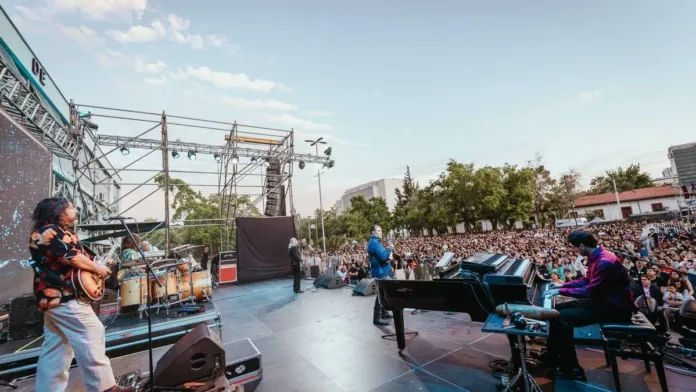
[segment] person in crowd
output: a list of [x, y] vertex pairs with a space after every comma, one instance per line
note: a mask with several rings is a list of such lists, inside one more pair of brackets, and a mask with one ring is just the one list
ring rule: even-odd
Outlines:
[[559, 312], [559, 317], [551, 321], [548, 343], [548, 358], [552, 364], [560, 363], [553, 373], [554, 377], [577, 380], [586, 380], [584, 370], [580, 367], [575, 349], [573, 334], [573, 328], [603, 322], [630, 322], [632, 312], [638, 309], [633, 302], [633, 296], [630, 288], [631, 281], [626, 270], [614, 254], [599, 246], [596, 238], [588, 232], [576, 231], [569, 234], [567, 239], [580, 255], [588, 258], [588, 271], [587, 276], [564, 284], [558, 288], [553, 288], [544, 293], [545, 296], [562, 295], [579, 299], [559, 304], [555, 307]]
[[288, 249], [293, 277], [293, 291], [296, 293], [301, 293], [305, 292], [300, 288], [301, 278], [301, 269], [302, 259], [300, 251], [298, 244], [298, 240], [295, 238], [291, 238], [289, 244]]
[[63, 391], [67, 388], [71, 363], [74, 356], [83, 381], [88, 391], [127, 392], [136, 392], [134, 387], [117, 387], [109, 359], [106, 355], [104, 326], [88, 302], [78, 300], [79, 294], [69, 282], [69, 276], [77, 269], [91, 272], [101, 278], [106, 278], [111, 272], [109, 267], [95, 264], [88, 256], [81, 244], [74, 230], [78, 215], [75, 207], [66, 198], [49, 198], [39, 202], [33, 213], [34, 227], [30, 236], [29, 247], [32, 258], [41, 272], [36, 274], [33, 286], [38, 305], [38, 310], [43, 313], [44, 323], [44, 335], [38, 360], [35, 391]]
[[159, 249], [155, 246], [154, 246], [148, 241], [142, 241], [141, 243], [141, 247], [144, 252], [159, 251]]

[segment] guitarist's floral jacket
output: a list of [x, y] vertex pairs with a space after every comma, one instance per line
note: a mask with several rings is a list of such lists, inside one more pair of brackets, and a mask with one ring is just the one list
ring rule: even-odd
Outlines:
[[74, 290], [69, 282], [70, 276], [74, 270], [71, 264], [71, 260], [76, 257], [83, 257], [90, 258], [83, 248], [76, 234], [57, 225], [46, 225], [31, 234], [29, 246], [32, 257], [38, 264], [41, 271], [40, 275], [36, 275], [34, 281], [34, 293], [38, 302], [39, 311], [50, 309], [76, 298]]

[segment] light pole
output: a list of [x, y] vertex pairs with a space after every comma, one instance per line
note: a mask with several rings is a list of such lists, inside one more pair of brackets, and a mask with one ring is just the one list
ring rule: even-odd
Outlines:
[[[321, 186], [321, 181], [320, 177], [321, 173], [319, 168], [317, 171], [318, 184], [319, 188], [320, 210], [322, 234], [323, 253], [326, 254], [326, 250], [325, 229], [324, 225], [323, 204]], [[318, 147], [319, 144], [327, 144], [323, 139], [323, 137], [319, 137], [318, 139], [314, 140], [305, 140], [306, 143], [307, 141], [310, 145], [310, 147], [314, 145], [317, 156], [319, 156]], [[331, 154], [331, 148], [329, 147], [325, 152], [326, 156]]]

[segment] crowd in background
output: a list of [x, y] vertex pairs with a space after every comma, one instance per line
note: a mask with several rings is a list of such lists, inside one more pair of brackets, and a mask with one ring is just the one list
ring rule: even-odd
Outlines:
[[[566, 241], [567, 234], [574, 228], [512, 231], [493, 231], [480, 233], [398, 238], [393, 241], [394, 251], [401, 263], [394, 266], [398, 269], [408, 269], [419, 263], [435, 263], [447, 252], [453, 252], [456, 259], [464, 259], [480, 252], [502, 253], [512, 257], [528, 259], [537, 264], [538, 275], [544, 279], [562, 282], [574, 279], [584, 274], [586, 261], [578, 257], [576, 252]], [[696, 274], [696, 232], [678, 221], [648, 222], [626, 221], [586, 226], [581, 228], [594, 234], [601, 245], [617, 254], [634, 278], [644, 275], [667, 297], [672, 287], [683, 297], [693, 296], [693, 288], [696, 284], [695, 276], [686, 273]], [[357, 278], [356, 271], [369, 269], [366, 251], [366, 244], [353, 242], [336, 251], [324, 255], [318, 251], [306, 251], [303, 256], [306, 267], [319, 266], [321, 272], [337, 272], [350, 276], [352, 271]]]

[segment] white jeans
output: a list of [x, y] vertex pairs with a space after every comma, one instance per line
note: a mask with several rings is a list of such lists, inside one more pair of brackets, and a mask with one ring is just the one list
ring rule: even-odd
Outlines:
[[112, 387], [116, 384], [110, 362], [105, 352], [105, 332], [104, 327], [89, 304], [72, 300], [55, 308], [44, 311], [44, 341], [41, 347], [40, 355], [37, 366], [36, 391], [65, 391], [68, 384], [70, 365], [74, 355], [87, 392], [102, 392]]

